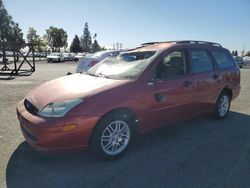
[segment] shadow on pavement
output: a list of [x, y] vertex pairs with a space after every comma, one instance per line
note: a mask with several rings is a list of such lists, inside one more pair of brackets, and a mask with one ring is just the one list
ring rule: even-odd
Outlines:
[[13, 74], [10, 72], [6, 73], [8, 72], [0, 72], [0, 80], [12, 80], [16, 78], [17, 77], [21, 77], [21, 76], [25, 77], [27, 76], [31, 76], [33, 72], [19, 72], [18, 74], [14, 74], [13, 72]]
[[143, 136], [138, 137], [124, 157], [113, 161], [103, 161], [97, 158], [85, 151], [76, 153], [52, 155], [43, 154], [34, 150], [25, 142], [21, 143], [12, 155], [8, 163], [6, 171], [6, 182], [8, 188], [51, 187], [114, 187], [212, 187], [248, 187], [250, 183], [249, 175], [250, 171], [250, 116], [248, 115], [235, 112], [231, 112], [225, 120], [220, 121], [207, 117], [200, 118], [178, 123], [172, 126], [165, 127]]

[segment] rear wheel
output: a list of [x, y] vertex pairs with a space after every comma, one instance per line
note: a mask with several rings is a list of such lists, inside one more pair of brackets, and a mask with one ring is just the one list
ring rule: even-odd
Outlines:
[[112, 113], [99, 122], [92, 136], [92, 138], [91, 147], [93, 151], [94, 152], [100, 156], [107, 159], [111, 159], [116, 158], [123, 155], [127, 150], [130, 143], [133, 137], [134, 131], [134, 123], [133, 118], [132, 118], [126, 114], [118, 113]]
[[223, 119], [228, 115], [230, 107], [231, 99], [231, 95], [226, 91], [222, 91], [222, 92], [218, 98], [217, 101], [215, 110], [214, 114], [215, 112], [215, 117], [218, 119]]

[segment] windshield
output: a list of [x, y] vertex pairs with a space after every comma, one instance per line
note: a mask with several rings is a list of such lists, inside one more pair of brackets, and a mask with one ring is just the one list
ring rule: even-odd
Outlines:
[[97, 52], [93, 54], [89, 54], [88, 57], [90, 57], [94, 58], [102, 56], [104, 53], [107, 53], [107, 51], [99, 51], [101, 52]]
[[145, 69], [156, 55], [156, 51], [145, 51], [141, 52], [129, 52], [121, 54], [117, 56], [112, 56], [105, 59], [99, 63], [89, 69], [87, 72], [88, 73], [92, 75], [114, 79], [136, 79]]

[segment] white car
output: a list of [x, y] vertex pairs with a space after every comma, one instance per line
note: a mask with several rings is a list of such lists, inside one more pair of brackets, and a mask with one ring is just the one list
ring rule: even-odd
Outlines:
[[63, 55], [65, 59], [65, 61], [71, 61], [75, 58], [74, 57], [71, 53], [63, 53]]
[[74, 57], [74, 61], [77, 61], [81, 58], [85, 57], [88, 53], [86, 52], [82, 52], [84, 53], [77, 53]]
[[245, 61], [246, 66], [249, 66], [250, 64], [250, 56], [247, 56], [243, 57], [243, 59], [244, 63]]
[[52, 53], [48, 55], [47, 58], [47, 62], [61, 62], [65, 61], [64, 55], [61, 53]]
[[85, 57], [79, 59], [79, 61], [76, 70], [77, 73], [81, 73], [87, 71], [88, 69], [96, 64], [102, 60], [110, 56], [114, 56], [119, 55], [120, 51], [100, 51], [93, 54], [86, 55]]

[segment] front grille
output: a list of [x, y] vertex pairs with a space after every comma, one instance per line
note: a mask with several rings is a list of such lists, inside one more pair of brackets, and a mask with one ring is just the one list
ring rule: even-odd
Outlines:
[[30, 102], [26, 99], [24, 101], [24, 105], [27, 111], [34, 115], [36, 115], [38, 111], [38, 109]]

